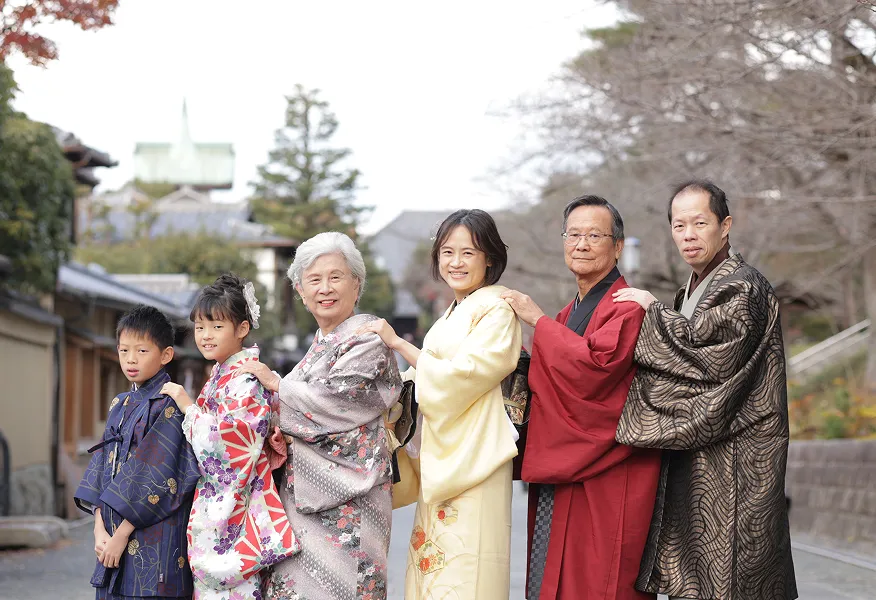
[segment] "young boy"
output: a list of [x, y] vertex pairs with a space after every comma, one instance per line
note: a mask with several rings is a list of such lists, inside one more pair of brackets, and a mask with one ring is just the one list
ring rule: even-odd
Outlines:
[[96, 600], [131, 600], [146, 597], [192, 598], [192, 573], [187, 563], [186, 530], [195, 487], [200, 476], [197, 461], [182, 432], [182, 415], [171, 398], [158, 392], [170, 378], [164, 368], [173, 358], [174, 329], [166, 316], [155, 308], [139, 305], [121, 318], [116, 331], [120, 366], [132, 388], [112, 400], [102, 441], [88, 451], [94, 453], [74, 497], [78, 507], [95, 516], [94, 536], [97, 564], [90, 583], [96, 588]]

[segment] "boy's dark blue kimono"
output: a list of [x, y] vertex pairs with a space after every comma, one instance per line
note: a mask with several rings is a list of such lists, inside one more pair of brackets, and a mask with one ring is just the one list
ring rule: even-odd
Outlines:
[[181, 429], [182, 415], [171, 398], [158, 393], [170, 377], [162, 370], [135, 391], [120, 394], [112, 401], [102, 442], [95, 446], [89, 465], [75, 494], [77, 506], [89, 513], [97, 506], [101, 509], [104, 527], [111, 536], [125, 518], [135, 527], [118, 567], [107, 569], [98, 561], [91, 582], [97, 589], [97, 598], [190, 597], [193, 592], [191, 571], [188, 565], [186, 532], [194, 491], [200, 475], [196, 458]]

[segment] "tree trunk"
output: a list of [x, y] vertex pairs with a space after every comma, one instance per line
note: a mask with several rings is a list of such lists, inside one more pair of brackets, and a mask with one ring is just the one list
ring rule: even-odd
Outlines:
[[871, 324], [868, 343], [865, 382], [866, 389], [871, 393], [876, 393], [876, 335], [874, 331], [876, 324], [876, 247], [869, 250], [863, 258], [863, 282], [866, 312]]
[[847, 328], [852, 326], [859, 322], [860, 318], [860, 312], [858, 288], [856, 280], [856, 274], [860, 272], [858, 268], [860, 264], [856, 263], [846, 268], [841, 275], [841, 283], [843, 298], [843, 328]]

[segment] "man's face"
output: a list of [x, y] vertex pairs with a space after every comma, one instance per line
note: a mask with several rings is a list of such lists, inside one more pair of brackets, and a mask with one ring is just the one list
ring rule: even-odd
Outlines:
[[673, 199], [671, 212], [672, 216], [671, 225], [673, 239], [684, 260], [699, 276], [725, 244], [732, 222], [732, 217], [728, 216], [723, 222], [719, 222], [718, 217], [711, 211], [708, 193], [700, 190], [687, 190], [682, 192]]
[[[612, 218], [609, 210], [601, 206], [581, 206], [571, 211], [566, 224], [567, 235], [579, 234], [578, 241], [572, 245], [564, 244], [565, 261], [569, 269], [579, 277], [594, 277], [601, 274], [606, 274], [615, 266], [623, 247], [623, 240], [614, 242], [610, 236], [612, 232]], [[591, 234], [602, 234], [598, 242], [594, 243], [586, 235]]]

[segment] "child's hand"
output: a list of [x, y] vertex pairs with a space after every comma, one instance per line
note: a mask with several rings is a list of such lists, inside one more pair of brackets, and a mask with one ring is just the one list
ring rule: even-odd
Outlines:
[[127, 549], [129, 535], [125, 535], [122, 530], [117, 529], [116, 533], [109, 539], [103, 552], [101, 562], [107, 568], [115, 568], [119, 566], [120, 559], [123, 553]]
[[184, 388], [180, 385], [170, 382], [164, 384], [159, 393], [170, 396], [175, 402], [181, 412], [185, 413], [187, 408], [193, 404], [193, 402]]
[[102, 522], [97, 521], [94, 528], [95, 544], [94, 549], [98, 560], [102, 562], [103, 555], [108, 544], [111, 538], [105, 529]]

